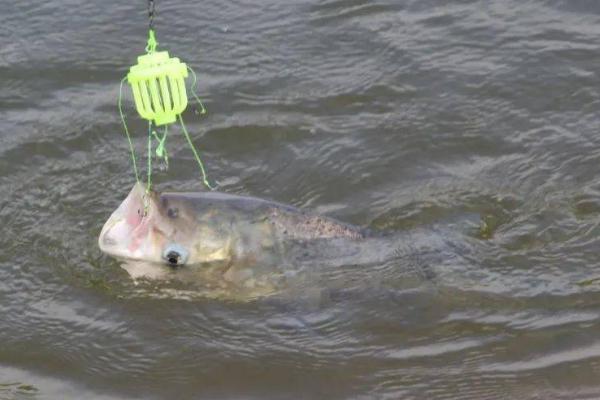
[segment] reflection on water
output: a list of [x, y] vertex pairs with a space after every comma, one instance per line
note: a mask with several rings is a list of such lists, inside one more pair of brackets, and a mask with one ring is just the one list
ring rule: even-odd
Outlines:
[[[600, 211], [598, 172], [600, 140], [597, 131], [600, 3], [586, 1], [549, 0], [476, 2], [339, 0], [211, 2], [158, 1], [157, 33], [160, 44], [195, 68], [209, 113], [205, 118], [190, 112], [185, 119], [213, 179], [220, 182], [222, 191], [268, 198], [324, 213], [350, 223], [392, 233], [399, 240], [391, 245], [377, 243], [361, 250], [361, 262], [349, 262], [333, 251], [325, 262], [305, 262], [282, 272], [283, 287], [268, 295], [237, 296], [232, 286], [197, 281], [132, 279], [119, 263], [102, 255], [95, 245], [101, 226], [131, 187], [133, 176], [116, 106], [119, 81], [145, 44], [145, 4], [66, 1], [34, 1], [5, 3], [0, 14], [0, 192], [0, 397], [7, 398], [385, 398], [598, 398], [600, 365], [598, 300]], [[194, 160], [182, 136], [175, 130], [169, 140], [170, 170], [156, 172], [159, 189], [198, 190], [202, 187]], [[126, 99], [128, 121], [140, 151], [144, 145], [144, 123], [135, 117], [131, 99]], [[394, 257], [377, 258], [388, 249]]]

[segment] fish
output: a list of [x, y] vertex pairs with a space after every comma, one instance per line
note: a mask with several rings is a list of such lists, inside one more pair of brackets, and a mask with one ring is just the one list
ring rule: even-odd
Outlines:
[[[410, 287], [439, 279], [435, 269], [464, 264], [463, 259], [457, 259], [452, 232], [416, 228], [386, 231], [353, 225], [304, 209], [261, 198], [214, 191], [196, 192], [160, 192], [149, 190], [142, 183], [136, 183], [127, 196], [103, 225], [98, 240], [99, 250], [118, 261], [137, 287], [143, 282], [149, 295], [182, 298], [213, 298], [244, 301], [276, 295], [321, 298], [321, 292], [336, 288], [359, 290], [372, 285], [378, 292], [383, 285]], [[390, 281], [389, 276], [402, 276], [402, 282]], [[162, 285], [154, 285], [158, 279]]]

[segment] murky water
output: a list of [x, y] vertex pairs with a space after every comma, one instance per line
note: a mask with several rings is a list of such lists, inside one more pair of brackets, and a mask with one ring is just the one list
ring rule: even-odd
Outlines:
[[[307, 268], [282, 293], [245, 302], [225, 295], [203, 296], [186, 287], [165, 287], [161, 282], [135, 284], [118, 263], [100, 254], [95, 241], [102, 224], [132, 186], [133, 175], [116, 107], [119, 81], [144, 47], [147, 22], [144, 2], [61, 1], [3, 2], [0, 21], [0, 398], [87, 398], [268, 398], [563, 399], [600, 397], [600, 244], [600, 118], [600, 3], [588, 0], [427, 1], [158, 1], [157, 33], [160, 44], [192, 65], [199, 74], [200, 92], [210, 112], [206, 118], [189, 111], [184, 115], [211, 175], [226, 192], [269, 198], [321, 212], [358, 225], [404, 234], [394, 262]], [[171, 168], [155, 175], [161, 189], [197, 190], [202, 187], [194, 160], [181, 135], [171, 135]], [[140, 151], [143, 146], [145, 130], [127, 99], [128, 117]]]

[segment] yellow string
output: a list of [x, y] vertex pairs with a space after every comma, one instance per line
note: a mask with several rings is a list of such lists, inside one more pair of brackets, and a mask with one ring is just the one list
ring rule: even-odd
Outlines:
[[184, 135], [188, 143], [201, 170], [202, 175], [203, 179], [203, 183], [210, 189], [213, 190], [215, 189], [208, 181], [205, 169], [200, 157], [194, 145], [186, 128], [183, 120], [181, 114], [178, 115]]
[[128, 77], [124, 77], [121, 81], [119, 90], [118, 105], [119, 112], [124, 129], [129, 145], [135, 176], [137, 183], [140, 183], [139, 175], [137, 165], [133, 143], [128, 129], [122, 109], [122, 90], [123, 84]]
[[148, 54], [154, 53], [158, 44], [157, 40], [156, 42], [155, 34], [153, 29], [149, 29], [149, 35], [147, 43], [145, 50]]
[[156, 156], [162, 158], [165, 162], [167, 170], [169, 166], [169, 162], [168, 153], [166, 147], [166, 140], [168, 133], [168, 125], [165, 125], [164, 128], [162, 138], [160, 138], [157, 132], [153, 130], [152, 133], [155, 139], [157, 140], [158, 144], [155, 151]]
[[195, 100], [197, 101], [201, 108], [200, 113], [202, 115], [206, 114], [206, 109], [203, 104], [201, 100], [196, 94], [197, 77], [193, 69], [187, 65], [186, 65], [191, 74], [192, 74], [193, 80], [192, 84], [190, 88], [191, 93]]
[[147, 182], [146, 193], [149, 193], [151, 189], [152, 182], [151, 177], [152, 179], [152, 154], [151, 149], [152, 151], [152, 123], [150, 120], [148, 123], [148, 132], [147, 155]]

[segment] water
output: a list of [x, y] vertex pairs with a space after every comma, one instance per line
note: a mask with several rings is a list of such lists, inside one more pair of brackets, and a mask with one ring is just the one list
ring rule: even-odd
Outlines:
[[[159, 43], [195, 68], [209, 113], [205, 118], [188, 111], [184, 116], [212, 177], [226, 192], [264, 197], [325, 213], [350, 223], [417, 236], [451, 257], [425, 257], [433, 274], [415, 274], [421, 255], [410, 256], [413, 243], [402, 243], [404, 258], [392, 263], [319, 269], [284, 293], [250, 301], [171, 290], [160, 283], [135, 284], [118, 264], [100, 253], [95, 243], [103, 222], [130, 189], [134, 179], [116, 107], [119, 81], [145, 44], [145, 2], [59, 1], [4, 2], [0, 16], [0, 273], [0, 399], [242, 398], [567, 399], [600, 398], [600, 280], [599, 246], [600, 220], [600, 141], [597, 112], [600, 107], [600, 3], [588, 0], [429, 1], [328, 0], [324, 1], [158, 1], [156, 26]], [[180, 134], [170, 138], [171, 169], [155, 174], [160, 189], [195, 190], [202, 188], [195, 162]], [[127, 100], [129, 123], [141, 151], [145, 130]]]

